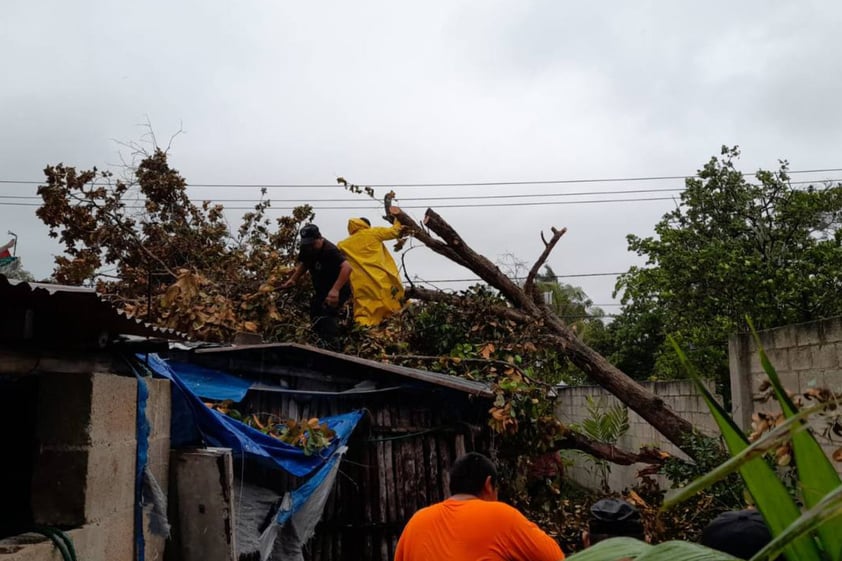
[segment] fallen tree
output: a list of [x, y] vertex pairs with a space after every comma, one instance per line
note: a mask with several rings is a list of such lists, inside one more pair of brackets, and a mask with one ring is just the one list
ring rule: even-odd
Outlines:
[[[543, 301], [535, 289], [535, 276], [567, 230], [552, 228], [552, 236], [548, 241], [542, 234], [543, 250], [531, 268], [522, 287], [508, 277], [489, 259], [473, 250], [447, 221], [432, 209], [428, 207], [421, 225], [402, 210], [395, 216], [409, 234], [437, 253], [468, 269], [500, 293], [512, 307], [500, 307], [495, 310], [502, 318], [538, 326], [545, 343], [556, 346], [568, 359], [594, 382], [604, 388], [657, 429], [668, 440], [689, 454], [693, 451], [686, 446], [687, 436], [697, 431], [693, 425], [675, 412], [659, 397], [636, 382], [579, 339], [573, 331]], [[408, 296], [424, 300], [453, 299], [452, 295], [411, 287]], [[385, 216], [390, 216], [395, 193], [391, 192], [384, 197]], [[339, 182], [353, 191], [373, 194], [372, 190], [350, 185], [342, 177]]]

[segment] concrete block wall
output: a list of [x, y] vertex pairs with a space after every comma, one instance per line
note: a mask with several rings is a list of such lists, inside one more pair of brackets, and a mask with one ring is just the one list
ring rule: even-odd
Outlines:
[[[666, 404], [693, 423], [703, 432], [712, 435], [717, 435], [718, 431], [705, 403], [690, 380], [665, 382], [644, 382], [642, 385], [663, 399]], [[620, 403], [618, 399], [599, 386], [566, 387], [559, 391], [555, 409], [556, 416], [566, 424], [580, 423], [588, 418], [587, 396], [601, 403], [604, 409]], [[685, 458], [684, 454], [662, 436], [648, 422], [629, 409], [629, 429], [617, 444], [621, 449], [636, 450], [644, 446], [653, 446], [675, 455]], [[572, 465], [566, 470], [566, 476], [581, 484], [591, 488], [599, 488], [600, 482], [589, 461], [581, 454], [574, 452], [564, 452], [565, 458], [571, 461]], [[636, 473], [643, 465], [623, 466], [612, 465], [608, 485], [614, 490], [619, 491], [637, 484]], [[667, 485], [667, 481], [660, 479], [661, 485]], [[713, 391], [712, 385], [708, 388]]]
[[[135, 379], [107, 373], [41, 373], [39, 383], [36, 431], [40, 447], [32, 479], [31, 504], [36, 524], [74, 528], [66, 532], [73, 541], [79, 558], [88, 561], [129, 561], [134, 559], [134, 523], [136, 443], [137, 383]], [[170, 382], [154, 380], [149, 382], [150, 395], [147, 409], [152, 431], [150, 442], [150, 467], [165, 490], [168, 480], [170, 402]], [[60, 555], [49, 540], [38, 534], [25, 534], [0, 540], [0, 561], [60, 560]], [[164, 539], [148, 536], [146, 560], [163, 559]]]
[[136, 405], [137, 383], [135, 379], [102, 373], [86, 374], [43, 374], [39, 386], [37, 435], [41, 447], [32, 482], [32, 505], [37, 524], [57, 526], [79, 526], [132, 512], [134, 504], [134, 489], [136, 445]]
[[[808, 323], [791, 325], [759, 332], [760, 341], [785, 388], [791, 392], [802, 393], [808, 389], [824, 387], [836, 392], [842, 392], [842, 316]], [[731, 336], [729, 343], [730, 374], [735, 418], [743, 429], [750, 433], [752, 413], [760, 411], [776, 413], [781, 410], [775, 400], [762, 403], [755, 401], [760, 386], [767, 377], [761, 365], [754, 339], [748, 333]], [[842, 440], [830, 441], [819, 436], [823, 448], [830, 454], [842, 445]], [[842, 464], [837, 463], [837, 469], [842, 474]]]

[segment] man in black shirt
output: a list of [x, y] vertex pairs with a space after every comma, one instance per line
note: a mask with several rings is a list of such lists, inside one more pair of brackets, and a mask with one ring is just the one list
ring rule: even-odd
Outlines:
[[317, 226], [313, 224], [307, 224], [300, 231], [301, 240], [297, 266], [291, 278], [280, 287], [286, 289], [295, 285], [305, 270], [309, 272], [313, 283], [314, 295], [310, 307], [310, 314], [313, 321], [313, 327], [317, 334], [327, 341], [334, 339], [338, 333], [338, 311], [351, 295], [349, 280], [351, 267], [336, 246], [322, 237]]

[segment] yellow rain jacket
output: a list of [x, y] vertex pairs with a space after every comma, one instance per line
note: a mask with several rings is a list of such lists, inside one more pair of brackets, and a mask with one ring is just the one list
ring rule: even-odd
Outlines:
[[404, 290], [400, 280], [397, 267], [394, 260], [383, 242], [399, 237], [401, 227], [396, 219], [392, 227], [371, 227], [359, 218], [353, 218], [348, 221], [348, 231], [350, 236], [337, 244], [352, 268], [350, 279], [353, 295], [354, 320], [360, 325], [377, 325], [386, 317], [401, 309], [404, 296]]

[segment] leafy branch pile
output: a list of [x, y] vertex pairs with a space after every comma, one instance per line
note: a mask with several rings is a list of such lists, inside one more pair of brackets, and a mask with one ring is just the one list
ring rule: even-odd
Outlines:
[[336, 434], [327, 424], [314, 417], [307, 420], [278, 419], [272, 414], [257, 415], [259, 414], [244, 415], [238, 410], [232, 407], [233, 403], [230, 399], [215, 403], [211, 402], [205, 403], [206, 406], [241, 422], [287, 444], [301, 448], [305, 455], [311, 455], [331, 445]]

